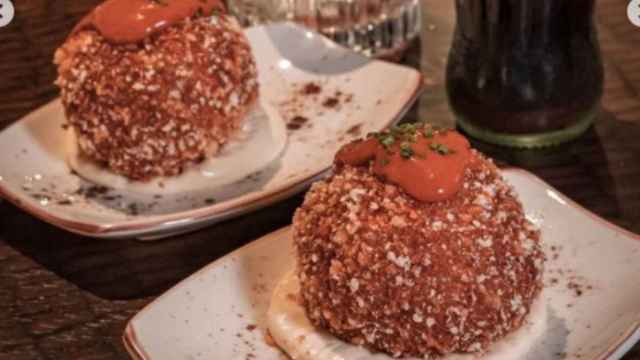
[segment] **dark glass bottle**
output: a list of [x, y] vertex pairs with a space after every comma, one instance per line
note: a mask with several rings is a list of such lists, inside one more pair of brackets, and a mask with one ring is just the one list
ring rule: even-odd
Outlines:
[[582, 134], [591, 124], [597, 115], [603, 86], [603, 69], [595, 26], [593, 22], [595, 0], [456, 0], [457, 22], [447, 66], [447, 88], [450, 104], [457, 118], [458, 125], [469, 134], [482, 140], [507, 146], [530, 147], [551, 145], [570, 140]]

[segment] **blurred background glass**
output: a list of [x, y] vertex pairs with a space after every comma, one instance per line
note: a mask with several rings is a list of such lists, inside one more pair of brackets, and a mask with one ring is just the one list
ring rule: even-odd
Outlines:
[[603, 66], [594, 18], [596, 0], [520, 0], [514, 1], [456, 0], [456, 25], [447, 65], [447, 87], [451, 108], [455, 114], [458, 126], [470, 135], [487, 142], [501, 145], [530, 148], [554, 145], [575, 139], [588, 129], [599, 113], [599, 102], [603, 92]]
[[323, 34], [336, 42], [368, 56], [391, 58], [399, 56], [408, 46], [411, 41], [420, 34], [421, 18], [419, 0], [229, 0], [229, 8], [244, 26], [248, 26], [279, 21], [293, 21], [304, 25]]

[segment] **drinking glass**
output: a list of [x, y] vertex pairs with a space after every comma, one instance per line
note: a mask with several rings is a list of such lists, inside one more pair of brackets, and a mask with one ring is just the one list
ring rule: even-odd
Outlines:
[[419, 0], [229, 0], [230, 10], [244, 26], [248, 26], [279, 21], [291, 21], [300, 23], [323, 34], [336, 42], [368, 56], [377, 57], [393, 57], [401, 53], [420, 32], [421, 24], [421, 8]]
[[603, 66], [594, 18], [596, 0], [456, 0], [457, 20], [447, 68], [447, 88], [451, 107], [456, 116], [458, 126], [474, 137], [488, 142], [507, 146], [531, 148], [554, 145], [572, 140], [586, 131], [598, 115], [600, 98], [603, 92]]

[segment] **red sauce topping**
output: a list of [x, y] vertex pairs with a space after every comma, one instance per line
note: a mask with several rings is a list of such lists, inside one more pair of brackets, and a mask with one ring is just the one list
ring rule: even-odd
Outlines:
[[372, 168], [373, 172], [384, 179], [401, 187], [410, 195], [416, 199], [425, 202], [434, 202], [449, 199], [461, 189], [463, 182], [464, 171], [470, 159], [470, 145], [466, 138], [454, 131], [435, 132], [427, 136], [420, 132], [416, 132], [414, 141], [408, 142], [395, 141], [385, 147], [379, 138], [371, 137], [366, 140], [357, 141], [346, 145], [337, 154], [335, 160], [337, 164], [346, 164], [356, 166], [367, 165], [373, 160]]
[[77, 24], [72, 33], [89, 28], [94, 28], [109, 41], [115, 43], [135, 43], [156, 32], [172, 25], [196, 14], [200, 11], [206, 15], [210, 14], [215, 10], [224, 11], [224, 6], [221, 0], [106, 0], [85, 17], [81, 22]]

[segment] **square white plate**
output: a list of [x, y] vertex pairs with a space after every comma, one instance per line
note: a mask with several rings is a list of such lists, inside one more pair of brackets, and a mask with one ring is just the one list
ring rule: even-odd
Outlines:
[[[547, 316], [546, 331], [541, 338], [534, 339], [526, 359], [535, 360], [562, 359], [618, 359], [640, 338], [640, 262], [636, 261], [640, 253], [640, 236], [630, 233], [607, 222], [582, 208], [530, 173], [515, 169], [507, 169], [502, 172], [518, 193], [528, 217], [540, 227], [548, 261], [545, 272], [545, 287], [543, 295]], [[161, 296], [131, 319], [124, 334], [124, 342], [133, 358], [149, 360], [178, 359], [282, 359], [282, 353], [265, 342], [265, 316], [273, 288], [283, 275], [293, 267], [294, 261], [289, 227], [264, 237], [207, 266]]]
[[[411, 68], [365, 58], [338, 46], [322, 36], [291, 24], [270, 25], [246, 30], [258, 65], [261, 100], [278, 109], [282, 117], [289, 121], [297, 115], [310, 119], [301, 128], [289, 133], [287, 146], [280, 158], [264, 169], [239, 182], [202, 192], [191, 192], [159, 198], [132, 199], [116, 191], [104, 192], [71, 173], [65, 161], [64, 131], [62, 127], [64, 116], [60, 101], [56, 100], [27, 116], [0, 134], [0, 195], [42, 220], [76, 233], [103, 238], [136, 237], [151, 239], [196, 229], [267, 205], [301, 190], [330, 167], [334, 155], [341, 145], [356, 137], [385, 128], [400, 118], [413, 102], [421, 89], [422, 75]], [[314, 96], [300, 96], [301, 88], [308, 82], [320, 84], [323, 92]], [[323, 103], [339, 91], [339, 106], [331, 107]], [[85, 195], [76, 193], [83, 187]], [[93, 197], [85, 196], [88, 188]]]

